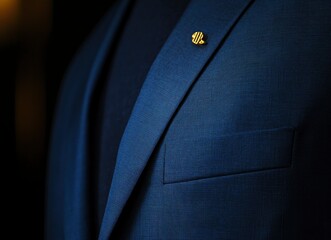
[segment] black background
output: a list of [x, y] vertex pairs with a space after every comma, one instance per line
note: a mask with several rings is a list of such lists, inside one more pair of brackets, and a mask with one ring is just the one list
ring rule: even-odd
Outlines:
[[[45, 129], [44, 146], [40, 154], [35, 156], [36, 159], [28, 159], [16, 149], [15, 112], [15, 83], [17, 75], [18, 64], [24, 52], [23, 42], [19, 36], [6, 44], [0, 45], [1, 87], [0, 89], [1, 103], [0, 107], [1, 111], [1, 132], [2, 140], [5, 144], [1, 158], [3, 165], [3, 174], [2, 174], [4, 186], [3, 199], [5, 199], [4, 210], [10, 214], [4, 216], [8, 232], [15, 239], [44, 239], [45, 180], [47, 164], [47, 152], [49, 141], [49, 135], [51, 127], [54, 109], [59, 88], [64, 74], [69, 63], [73, 56], [84, 40], [104, 14], [112, 6], [113, 1], [106, 1], [96, 0], [92, 2], [60, 0], [57, 0], [52, 2], [51, 19], [51, 23], [43, 54], [45, 61], [42, 67], [45, 74], [44, 80], [45, 102], [45, 117], [44, 121]], [[8, 162], [10, 166], [5, 166]]]

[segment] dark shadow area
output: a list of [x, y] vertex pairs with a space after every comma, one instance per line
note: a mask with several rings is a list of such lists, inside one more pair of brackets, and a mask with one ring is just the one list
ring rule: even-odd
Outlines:
[[[49, 0], [33, 0], [29, 1], [17, 0], [11, 0], [0, 4], [0, 47], [1, 85], [0, 92], [2, 113], [1, 118], [1, 135], [5, 145], [1, 160], [8, 159], [9, 167], [5, 167], [5, 198], [8, 202], [5, 217], [9, 226], [7, 230], [14, 238], [35, 239], [44, 239], [44, 215], [47, 159], [51, 125], [58, 92], [65, 72], [73, 56], [84, 40], [111, 5], [113, 1], [103, 1], [99, 0], [87, 3], [81, 1]], [[10, 229], [16, 229], [14, 233]]]

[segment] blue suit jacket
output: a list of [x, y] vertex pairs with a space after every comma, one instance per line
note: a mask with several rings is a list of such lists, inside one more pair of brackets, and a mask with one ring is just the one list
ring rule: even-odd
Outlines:
[[[192, 0], [151, 67], [122, 137], [107, 205], [100, 232], [99, 239], [253, 239], [331, 239], [330, 209], [331, 115], [331, 2], [320, 0], [313, 1], [291, 0]], [[129, 1], [123, 1], [110, 11], [82, 48], [70, 67], [60, 95], [53, 131], [48, 171], [46, 235], [48, 239], [89, 239], [89, 182], [88, 135], [90, 100], [106, 56], [116, 41], [116, 34]], [[194, 31], [202, 31], [208, 35], [207, 44], [202, 46], [192, 45], [191, 36]]]

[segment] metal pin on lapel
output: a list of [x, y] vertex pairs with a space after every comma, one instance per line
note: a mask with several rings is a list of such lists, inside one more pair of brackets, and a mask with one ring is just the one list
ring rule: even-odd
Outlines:
[[192, 35], [192, 43], [196, 45], [202, 45], [206, 44], [206, 35], [202, 32], [194, 32]]

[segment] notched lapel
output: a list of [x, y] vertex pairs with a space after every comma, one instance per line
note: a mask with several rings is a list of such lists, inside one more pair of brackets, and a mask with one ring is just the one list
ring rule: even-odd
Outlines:
[[[99, 239], [108, 239], [120, 215], [122, 210], [135, 186], [154, 149], [169, 121], [190, 87], [226, 36], [249, 6], [254, 0], [211, 0], [207, 1], [199, 0], [192, 0], [187, 9], [158, 55], [149, 72], [135, 105], [121, 141], [118, 153], [116, 166], [100, 233]], [[200, 46], [194, 45], [191, 41], [191, 35], [197, 31], [202, 31], [208, 35], [208, 44]]]
[[[112, 43], [115, 35], [126, 11], [130, 0], [124, 0], [117, 7], [117, 13], [113, 16], [111, 11], [103, 20], [100, 24], [98, 29], [82, 50], [74, 65], [78, 67], [85, 58], [90, 56], [94, 57], [93, 61], [87, 63], [88, 70], [85, 71], [88, 73], [81, 78], [78, 92], [75, 97], [80, 104], [75, 111], [77, 112], [74, 116], [73, 122], [78, 123], [73, 126], [72, 133], [74, 140], [71, 145], [74, 158], [66, 163], [67, 171], [65, 181], [66, 183], [64, 192], [65, 198], [65, 204], [64, 215], [65, 227], [64, 234], [67, 239], [89, 239], [90, 222], [88, 210], [88, 169], [88, 156], [87, 152], [88, 138], [88, 123], [91, 97], [96, 83], [99, 77], [102, 67]], [[76, 74], [69, 75], [67, 80], [70, 84], [77, 81]], [[73, 89], [67, 88], [66, 91]], [[74, 71], [80, 71], [78, 68]]]

